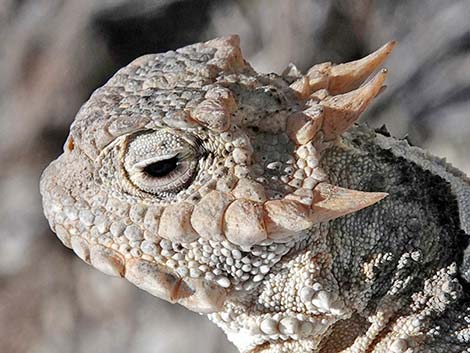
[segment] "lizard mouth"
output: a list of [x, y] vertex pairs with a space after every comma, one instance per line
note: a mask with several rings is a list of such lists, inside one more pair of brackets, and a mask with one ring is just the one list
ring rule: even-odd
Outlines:
[[209, 313], [216, 312], [221, 310], [225, 301], [227, 294], [226, 290], [215, 284], [200, 278], [191, 278], [183, 279], [159, 265], [153, 262], [137, 259], [131, 259], [126, 264], [125, 276], [131, 283], [153, 295], [172, 303], [178, 303], [193, 311], [201, 313]]

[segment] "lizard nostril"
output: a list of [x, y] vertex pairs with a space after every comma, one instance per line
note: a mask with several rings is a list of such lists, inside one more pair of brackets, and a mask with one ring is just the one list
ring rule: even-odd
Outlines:
[[70, 135], [66, 141], [66, 144], [65, 145], [68, 151], [73, 151], [75, 146], [73, 137], [71, 136]]

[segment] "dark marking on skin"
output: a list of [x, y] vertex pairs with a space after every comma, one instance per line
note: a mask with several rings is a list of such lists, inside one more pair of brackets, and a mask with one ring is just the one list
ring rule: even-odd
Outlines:
[[[331, 234], [338, 232], [330, 244], [334, 248], [349, 249], [351, 259], [361, 258], [363, 263], [368, 262], [373, 254], [392, 253], [396, 255], [393, 260], [376, 269], [380, 281], [374, 281], [372, 288], [374, 293], [371, 303], [371, 307], [389, 291], [393, 283], [399, 260], [401, 255], [415, 251], [425, 254], [425, 258], [402, 270], [410, 272], [411, 282], [408, 287], [414, 289], [422, 287], [425, 279], [430, 277], [439, 269], [449, 265], [453, 262], [461, 263], [464, 249], [461, 244], [462, 234], [457, 200], [448, 182], [440, 177], [403, 158], [395, 156], [391, 151], [385, 150], [374, 144], [372, 140], [354, 134], [343, 141], [351, 147], [333, 147], [325, 152], [322, 162], [322, 166], [334, 185], [358, 190], [377, 192], [386, 192], [390, 195], [379, 203], [348, 216], [333, 221], [334, 230]], [[335, 277], [341, 279], [339, 285], [343, 292], [361, 290], [362, 283], [347, 283], [346, 279], [356, 276], [360, 277], [363, 270], [353, 263], [342, 263], [338, 258], [338, 264], [334, 264]], [[375, 239], [368, 233], [378, 224], [380, 232], [388, 237]], [[402, 298], [407, 299], [405, 287]], [[344, 271], [356, 272], [355, 276]], [[366, 254], [360, 256], [359, 249]], [[356, 151], [359, 144], [361, 153]], [[347, 171], [342, 167], [348, 165]], [[327, 160], [336, 161], [330, 164]]]
[[384, 123], [381, 127], [377, 128], [374, 130], [375, 132], [387, 137], [391, 137], [391, 135], [387, 128], [385, 124]]

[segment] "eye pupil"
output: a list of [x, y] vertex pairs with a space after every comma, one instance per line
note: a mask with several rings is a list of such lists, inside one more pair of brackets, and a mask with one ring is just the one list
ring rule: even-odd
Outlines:
[[149, 175], [149, 176], [159, 178], [157, 177], [162, 177], [166, 176], [174, 170], [175, 170], [178, 164], [178, 157], [176, 156], [169, 159], [159, 161], [148, 165], [144, 168], [144, 172]]

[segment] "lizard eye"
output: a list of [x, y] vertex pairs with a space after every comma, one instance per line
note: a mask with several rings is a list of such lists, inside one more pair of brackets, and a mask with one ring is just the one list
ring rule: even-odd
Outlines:
[[197, 154], [195, 148], [187, 141], [179, 136], [164, 132], [156, 131], [139, 135], [129, 142], [124, 160], [124, 167], [130, 180], [135, 186], [143, 191], [155, 194], [168, 192], [173, 193], [177, 192], [188, 185], [193, 178], [196, 171], [197, 161]]
[[168, 159], [155, 162], [148, 165], [144, 168], [144, 172], [151, 177], [159, 178], [164, 177], [168, 175], [178, 167], [178, 157], [176, 156]]

